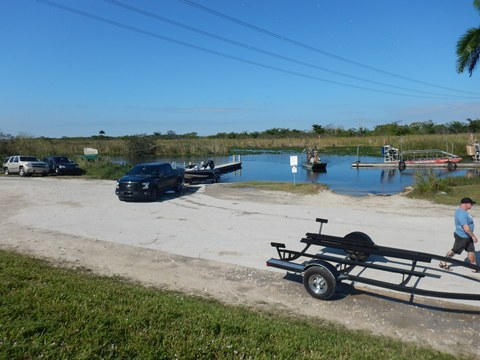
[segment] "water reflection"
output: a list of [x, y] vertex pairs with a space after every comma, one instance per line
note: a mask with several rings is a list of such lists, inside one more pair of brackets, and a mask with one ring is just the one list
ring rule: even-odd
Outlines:
[[[458, 176], [480, 176], [480, 169], [458, 169], [451, 172], [446, 169], [416, 169], [410, 168], [400, 171], [396, 168], [352, 168], [351, 164], [358, 159], [354, 156], [322, 156], [322, 160], [328, 163], [326, 172], [314, 173], [306, 170], [299, 166], [296, 175], [292, 173], [290, 166], [290, 156], [298, 156], [299, 165], [306, 154], [299, 152], [274, 153], [250, 154], [241, 156], [242, 170], [232, 173], [222, 175], [220, 182], [258, 181], [274, 181], [304, 183], [321, 183], [326, 185], [333, 191], [337, 193], [360, 196], [371, 194], [381, 194], [388, 195], [401, 192], [406, 187], [412, 185], [415, 179], [415, 175], [432, 171], [437, 177]], [[131, 164], [150, 161], [161, 161], [174, 162], [181, 168], [190, 161], [198, 163], [207, 159], [203, 157], [179, 158], [171, 157], [167, 158], [130, 159], [124, 158], [111, 158], [111, 161], [124, 162]], [[232, 157], [215, 156], [210, 158], [217, 164], [232, 162]], [[382, 158], [362, 158], [362, 162], [382, 162]]]

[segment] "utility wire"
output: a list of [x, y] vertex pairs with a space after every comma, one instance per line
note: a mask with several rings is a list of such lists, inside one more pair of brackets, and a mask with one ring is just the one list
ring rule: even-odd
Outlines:
[[203, 11], [225, 19], [229, 21], [250, 29], [264, 34], [298, 46], [317, 53], [348, 63], [373, 71], [394, 77], [432, 87], [457, 92], [478, 95], [478, 93], [470, 92], [458, 89], [450, 88], [426, 82], [401, 75], [397, 74], [371, 66], [343, 57], [331, 53], [306, 44], [257, 26], [248, 23], [217, 11], [189, 0], [177, 0], [185, 4]]
[[235, 60], [244, 63], [253, 65], [283, 73], [337, 85], [378, 93], [409, 97], [439, 99], [446, 97], [440, 97], [413, 95], [387, 91], [384, 91], [346, 83], [325, 79], [310, 75], [284, 69], [253, 61], [206, 48], [167, 37], [145, 30], [105, 18], [80, 10], [73, 8], [48, 0], [36, 0], [37, 2], [69, 12], [78, 15], [111, 25], [148, 36], [168, 42], [223, 57]]
[[431, 95], [458, 98], [464, 98], [464, 96], [456, 96], [425, 91], [404, 87], [394, 85], [364, 78], [321, 67], [317, 65], [298, 60], [275, 53], [233, 40], [184, 24], [178, 22], [133, 6], [121, 2], [116, 0], [103, 0], [112, 5], [123, 8], [128, 11], [143, 15], [169, 24], [175, 26], [200, 34], [228, 43], [280, 59], [326, 72], [340, 76], [377, 85], [408, 91]]

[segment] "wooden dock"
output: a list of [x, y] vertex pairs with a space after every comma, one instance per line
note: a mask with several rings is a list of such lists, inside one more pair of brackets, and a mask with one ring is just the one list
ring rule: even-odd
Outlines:
[[242, 167], [242, 162], [240, 161], [235, 161], [227, 163], [217, 165], [216, 164], [214, 169], [219, 171], [221, 173], [219, 174], [223, 174], [236, 171], [241, 169]]

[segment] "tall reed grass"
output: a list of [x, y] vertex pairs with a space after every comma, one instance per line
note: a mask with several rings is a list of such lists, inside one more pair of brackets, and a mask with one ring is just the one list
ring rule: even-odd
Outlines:
[[[404, 150], [437, 149], [446, 150], [460, 156], [466, 156], [466, 146], [469, 141], [469, 135], [465, 134], [434, 135], [380, 136], [348, 137], [318, 136], [314, 137], [276, 138], [215, 139], [211, 138], [179, 139], [154, 139], [154, 155], [159, 156], [223, 155], [228, 155], [234, 153], [240, 153], [245, 150], [277, 149], [282, 150], [298, 150], [315, 147], [322, 151], [345, 153], [346, 148], [351, 155], [356, 154], [358, 147], [359, 155], [370, 155], [373, 148], [378, 155], [380, 146], [387, 143]], [[123, 156], [129, 154], [128, 140], [120, 138], [65, 138], [59, 139], [22, 137], [4, 142], [1, 149], [2, 155], [22, 154], [43, 157], [49, 155], [66, 155], [71, 157], [82, 156], [84, 148], [89, 147], [98, 149], [100, 155]]]

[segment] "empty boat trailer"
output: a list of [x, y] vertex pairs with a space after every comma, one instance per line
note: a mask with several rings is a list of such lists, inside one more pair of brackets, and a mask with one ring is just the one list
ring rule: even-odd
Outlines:
[[[279, 258], [272, 258], [267, 261], [266, 265], [302, 275], [304, 286], [309, 294], [315, 298], [326, 300], [334, 295], [337, 284], [343, 281], [351, 281], [405, 293], [431, 297], [467, 300], [480, 300], [480, 294], [470, 293], [446, 292], [420, 288], [419, 284], [421, 279], [426, 277], [440, 279], [442, 274], [448, 273], [448, 271], [420, 264], [430, 263], [434, 260], [449, 263], [457, 267], [462, 267], [480, 271], [479, 267], [466, 262], [432, 254], [376, 245], [367, 234], [360, 232], [352, 232], [342, 237], [321, 234], [323, 224], [328, 223], [327, 219], [316, 218], [316, 222], [320, 222], [320, 233], [308, 233], [300, 241], [305, 246], [301, 251], [290, 250], [282, 243], [272, 242], [271, 245], [276, 248]], [[397, 282], [374, 279], [378, 271], [392, 274], [391, 278], [396, 278]], [[372, 270], [373, 276], [364, 275], [370, 272], [364, 270]], [[473, 281], [478, 283], [479, 279], [469, 278]]]

